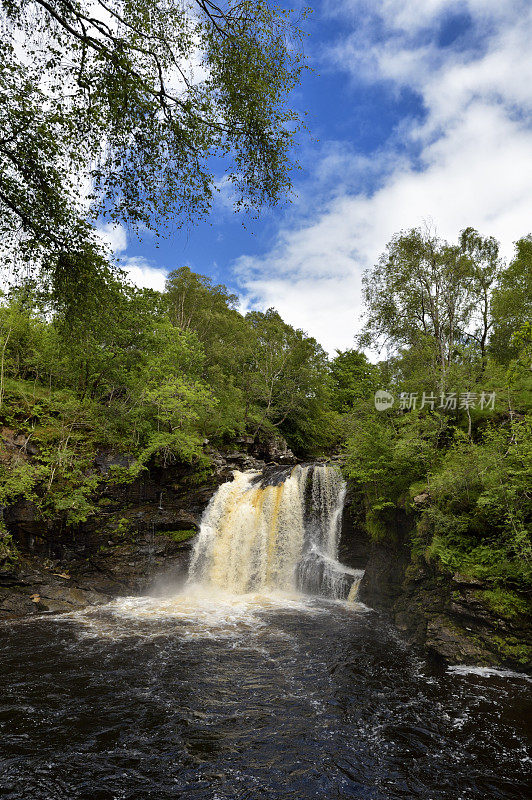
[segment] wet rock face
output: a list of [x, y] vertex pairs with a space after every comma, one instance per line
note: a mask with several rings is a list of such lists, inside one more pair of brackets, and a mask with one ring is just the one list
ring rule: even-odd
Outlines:
[[241, 471], [254, 470], [263, 471], [266, 462], [243, 450], [235, 451], [232, 450], [224, 453], [218, 451], [210, 450], [208, 454], [212, 462], [214, 473], [216, 477], [216, 485], [231, 479], [234, 471], [237, 470]]
[[55, 566], [49, 565], [46, 569], [41, 560], [33, 558], [24, 558], [17, 572], [12, 574], [0, 573], [0, 620], [48, 612], [59, 613], [73, 611], [86, 606], [105, 602], [107, 596], [94, 588], [89, 580], [85, 583], [65, 573], [54, 572]]
[[263, 488], [269, 486], [277, 486], [285, 482], [291, 475], [293, 466], [268, 465], [255, 478], [254, 483], [258, 483]]
[[390, 610], [401, 593], [406, 571], [411, 559], [410, 549], [407, 544], [409, 522], [404, 513], [398, 510], [393, 525], [393, 531], [391, 536], [378, 543], [369, 543], [367, 551], [367, 561], [365, 565], [365, 573], [360, 586], [360, 598], [378, 610]]
[[388, 614], [410, 644], [422, 647], [431, 655], [450, 664], [501, 665], [521, 670], [532, 671], [530, 644], [532, 636], [531, 617], [523, 615], [510, 619], [501, 616], [488, 605], [483, 593], [487, 587], [479, 580], [457, 573], [453, 576], [439, 571], [436, 566], [422, 561], [413, 562], [408, 543], [410, 530], [414, 522], [403, 515], [397, 517], [391, 538], [395, 538], [395, 543], [388, 541], [371, 545], [365, 574], [360, 587], [360, 599], [369, 605]]
[[46, 558], [24, 553], [15, 568], [0, 570], [0, 620], [47, 612], [60, 613], [76, 610], [85, 606], [104, 603], [121, 594], [136, 594], [148, 591], [163, 577], [168, 585], [178, 587], [186, 577], [192, 544], [192, 538], [181, 542], [175, 540], [172, 535], [163, 533], [137, 537], [134, 541], [116, 544], [110, 540], [86, 558], [73, 558], [69, 561]]
[[369, 556], [371, 544], [365, 528], [363, 506], [353, 496], [348, 486], [346, 493], [342, 517], [338, 555], [340, 562], [352, 568], [359, 569], [365, 569]]
[[268, 464], [273, 462], [277, 464], [284, 464], [288, 465], [297, 463], [297, 459], [289, 448], [285, 439], [281, 435], [270, 437], [263, 441], [253, 443], [253, 449], [256, 456]]

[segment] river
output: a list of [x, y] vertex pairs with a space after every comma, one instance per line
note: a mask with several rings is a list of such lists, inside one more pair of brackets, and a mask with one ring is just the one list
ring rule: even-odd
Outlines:
[[431, 671], [376, 614], [344, 603], [321, 600], [307, 601], [249, 596], [242, 598], [195, 598], [193, 602], [134, 598], [68, 616], [4, 625], [0, 631], [3, 670], [0, 712], [0, 796], [7, 799], [56, 800], [142, 800], [149, 798], [236, 800], [338, 798], [456, 800], [508, 798], [524, 800], [530, 767], [526, 752], [528, 680], [518, 677]]

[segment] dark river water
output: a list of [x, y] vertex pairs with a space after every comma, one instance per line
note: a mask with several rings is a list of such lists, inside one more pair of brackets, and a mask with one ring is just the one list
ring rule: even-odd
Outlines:
[[339, 603], [243, 597], [224, 601], [200, 596], [165, 600], [126, 599], [100, 609], [0, 626], [1, 666], [0, 727], [0, 798], [38, 800], [142, 800], [147, 797], [221, 800], [297, 798], [337, 798], [457, 800], [529, 797], [526, 719], [530, 717], [530, 682], [521, 676], [434, 671], [412, 654], [393, 630], [374, 613]]

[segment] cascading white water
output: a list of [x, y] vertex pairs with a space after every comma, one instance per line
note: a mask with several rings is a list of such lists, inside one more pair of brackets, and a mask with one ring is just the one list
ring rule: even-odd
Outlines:
[[[262, 614], [279, 609], [315, 613], [316, 605], [308, 596], [321, 595], [336, 600], [346, 600], [358, 611], [364, 612], [367, 607], [355, 601], [363, 570], [348, 569], [337, 560], [345, 486], [339, 471], [332, 466], [321, 464], [286, 468], [264, 474], [256, 471], [234, 473], [234, 480], [221, 486], [213, 497], [204, 513], [201, 528], [193, 551], [187, 583], [177, 591], [175, 586], [161, 585], [153, 595], [118, 598], [105, 606], [105, 613], [92, 609], [74, 612], [73, 616], [85, 625], [89, 635], [109, 636], [114, 639], [131, 636], [131, 624], [151, 625], [158, 621], [179, 626], [180, 635], [189, 640], [206, 638], [232, 639], [260, 635], [263, 623]], [[159, 635], [160, 629], [155, 627], [155, 635]]]
[[330, 597], [356, 599], [356, 588], [364, 571], [349, 569], [338, 562], [338, 548], [345, 491], [345, 484], [338, 470], [329, 465], [297, 465], [284, 481], [276, 485], [263, 486], [259, 472], [235, 472], [234, 480], [221, 486], [206, 509], [190, 565], [189, 584], [207, 585], [236, 594], [270, 591], [293, 592], [299, 589], [314, 594], [324, 594]]

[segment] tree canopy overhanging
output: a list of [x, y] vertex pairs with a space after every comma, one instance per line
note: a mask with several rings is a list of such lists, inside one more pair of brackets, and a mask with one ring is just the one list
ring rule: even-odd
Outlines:
[[221, 184], [229, 184], [236, 208], [255, 209], [278, 202], [290, 192], [294, 133], [301, 119], [287, 104], [288, 93], [297, 83], [304, 65], [301, 30], [292, 21], [292, 13], [273, 6], [266, 0], [231, 0], [220, 4], [199, 0], [2, 0], [0, 55], [0, 232], [3, 253], [14, 267], [38, 264], [54, 274], [59, 257], [77, 260], [77, 268], [93, 266], [99, 249], [91, 225], [98, 215], [158, 234], [206, 215]]

